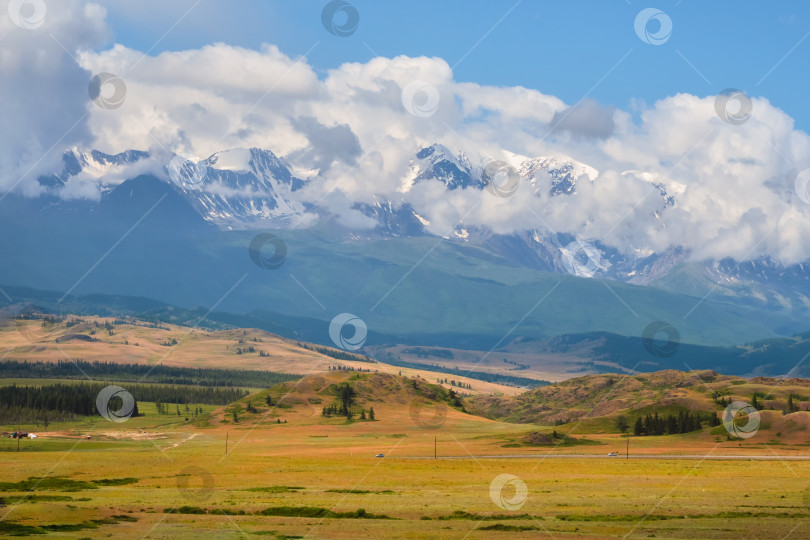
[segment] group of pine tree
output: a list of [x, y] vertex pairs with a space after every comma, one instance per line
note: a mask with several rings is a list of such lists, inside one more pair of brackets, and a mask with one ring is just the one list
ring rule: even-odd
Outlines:
[[449, 384], [456, 387], [466, 389], [472, 389], [471, 383], [466, 383], [462, 381], [457, 381], [453, 379], [441, 378], [437, 378], [436, 380], [438, 384]]
[[[243, 411], [242, 407], [237, 404], [229, 410], [233, 423], [240, 423], [240, 415]], [[261, 412], [255, 405], [254, 407], [252, 400], [248, 400], [248, 401], [244, 408], [244, 413], [257, 414]], [[274, 407], [273, 397], [268, 393], [265, 397], [265, 402], [268, 407]], [[275, 420], [277, 424], [287, 423], [286, 419], [282, 421], [279, 417]], [[277, 403], [274, 405], [278, 405], [278, 401]]]
[[[705, 423], [712, 427], [722, 424], [716, 413], [693, 413], [681, 410], [677, 415], [671, 414], [659, 416], [658, 412], [648, 414], [643, 417], [639, 416], [636, 420], [633, 429], [634, 436], [650, 436], [670, 434], [678, 434], [694, 432], [702, 429]], [[622, 422], [623, 416], [617, 422], [617, 426], [622, 431], [627, 430], [627, 424]]]
[[[84, 383], [72, 384], [57, 383], [38, 387], [13, 385], [0, 387], [0, 422], [9, 422], [32, 421], [39, 423], [56, 420], [68, 420], [74, 416], [89, 416], [98, 414], [96, 399], [99, 393], [107, 384], [101, 383]], [[195, 407], [193, 413], [187, 404], [225, 405], [248, 395], [246, 390], [234, 388], [183, 386], [142, 385], [127, 385], [126, 390], [132, 395], [135, 401], [134, 409], [129, 416], [139, 416], [138, 402], [155, 402], [158, 414], [176, 414], [181, 417], [180, 405], [184, 406], [187, 416], [195, 416], [202, 413], [202, 408]], [[118, 410], [122, 404], [119, 397], [113, 397], [108, 406], [111, 410]], [[174, 405], [173, 410], [169, 409], [169, 404]]]
[[[363, 372], [371, 372], [371, 369], [356, 368], [352, 366], [335, 365], [333, 366], [332, 365], [328, 366], [328, 371], [340, 371]], [[379, 372], [379, 370], [375, 370], [375, 372]]]
[[[161, 415], [175, 414], [178, 416], [182, 416], [180, 406], [176, 404], [174, 414], [167, 404], [159, 400], [154, 402], [155, 404], [157, 413]], [[204, 413], [203, 408], [196, 406], [192, 409], [186, 403], [184, 407], [184, 412], [187, 420], [190, 417], [196, 417]], [[134, 406], [134, 411], [132, 416], [139, 416], [137, 401]]]
[[361, 409], [359, 415], [352, 408], [356, 394], [355, 390], [347, 383], [343, 383], [337, 387], [336, 392], [337, 402], [322, 408], [322, 416], [326, 417], [339, 416], [345, 417], [349, 420], [353, 420], [357, 414], [359, 420], [367, 420], [372, 421], [376, 420], [375, 412], [373, 406], [369, 408], [368, 413], [366, 413], [365, 409]]
[[[786, 406], [782, 409], [783, 414], [790, 414], [802, 410], [800, 406], [800, 401], [808, 401], [808, 397], [795, 393], [790, 393], [787, 398]], [[755, 410], [765, 410], [767, 409], [774, 410], [773, 402], [769, 405], [764, 404], [765, 399], [773, 396], [767, 396], [762, 392], [754, 392], [751, 399], [750, 404]], [[715, 403], [725, 407], [731, 404], [733, 400], [731, 397], [726, 397], [718, 393], [713, 393], [712, 397]], [[805, 406], [805, 410], [810, 411], [810, 407]]]

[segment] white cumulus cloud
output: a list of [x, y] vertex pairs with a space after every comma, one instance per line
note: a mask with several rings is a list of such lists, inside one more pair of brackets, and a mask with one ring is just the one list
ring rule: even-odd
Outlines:
[[0, 96], [0, 170], [0, 190], [5, 191], [15, 188], [31, 195], [40, 191], [35, 179], [41, 173], [53, 171], [57, 166], [65, 149], [75, 145], [91, 145], [93, 141], [87, 114], [91, 104], [88, 93], [88, 87], [92, 74], [74, 59], [79, 52], [101, 45], [109, 34], [105, 21], [106, 11], [98, 5], [77, 0], [61, 0], [57, 2], [0, 2]]
[[[679, 94], [627, 111], [588, 100], [574, 105], [531, 88], [490, 86], [455, 81], [450, 66], [442, 58], [414, 57], [374, 58], [364, 63], [347, 63], [319, 75], [305, 59], [288, 56], [270, 43], [255, 51], [218, 42], [193, 50], [163, 52], [152, 57], [118, 44], [98, 51], [106, 31], [103, 9], [74, 1], [50, 3], [44, 32], [18, 29], [5, 19], [0, 29], [9, 33], [0, 44], [3, 92], [17, 98], [3, 101], [0, 119], [4, 132], [0, 154], [0, 188], [9, 189], [21, 167], [29, 167], [55, 142], [59, 153], [68, 146], [94, 147], [109, 154], [136, 148], [163, 155], [176, 152], [206, 156], [227, 148], [268, 148], [302, 170], [319, 171], [296, 196], [328, 207], [343, 223], [362, 228], [372, 224], [352, 208], [357, 203], [370, 204], [382, 198], [409, 203], [437, 234], [446, 234], [463, 218], [464, 226], [482, 226], [502, 234], [544, 227], [599, 240], [630, 254], [684, 245], [694, 257], [750, 259], [766, 254], [788, 264], [810, 258], [810, 208], [792, 192], [795, 174], [810, 166], [810, 136], [794, 127], [791, 117], [761, 96], [752, 97], [752, 117], [742, 125], [729, 125], [715, 114], [714, 97]], [[474, 166], [495, 158], [518, 165], [523, 157], [567, 155], [600, 171], [597, 177], [580, 176], [573, 196], [550, 196], [550, 177], [540, 172], [531, 186], [527, 180], [510, 199], [495, 197], [485, 190], [445, 190], [437, 181], [410, 185], [409, 167], [417, 150], [437, 142], [464, 152]], [[126, 82], [127, 95], [120, 109], [89, 107], [86, 90], [90, 73], [113, 72]], [[90, 115], [61, 141], [55, 140], [87, 111]], [[23, 182], [25, 192], [36, 192], [35, 182]], [[674, 205], [666, 205], [660, 191], [674, 198]]]

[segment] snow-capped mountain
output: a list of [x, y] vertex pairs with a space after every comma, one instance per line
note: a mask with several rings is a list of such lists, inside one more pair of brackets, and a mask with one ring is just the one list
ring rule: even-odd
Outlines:
[[216, 153], [204, 160], [198, 160], [192, 157], [175, 155], [166, 167], [170, 179], [205, 219], [225, 229], [241, 229], [259, 226], [282, 227], [289, 226], [306, 211], [305, 205], [294, 197], [293, 193], [305, 186], [305, 181], [294, 176], [289, 165], [270, 151], [253, 148], [249, 149], [234, 149]]
[[[204, 219], [223, 229], [244, 229], [264, 226], [284, 228], [297, 221], [308, 211], [316, 211], [323, 217], [329, 216], [328, 208], [315, 208], [303, 201], [297, 192], [316, 178], [300, 178], [290, 164], [269, 150], [253, 148], [224, 150], [204, 159], [185, 155], [153, 156], [146, 152], [130, 150], [113, 156], [95, 150], [88, 152], [70, 150], [63, 155], [63, 172], [40, 180], [46, 186], [60, 188], [74, 181], [96, 181], [103, 193], [124, 180], [140, 174], [151, 173], [166, 180], [188, 200]], [[416, 152], [408, 171], [403, 171], [405, 193], [420, 182], [439, 181], [449, 190], [466, 189], [483, 190], [490, 181], [485, 172], [485, 162], [475, 164], [461, 151], [453, 153], [442, 144], [434, 144]], [[584, 180], [595, 181], [599, 173], [592, 167], [563, 156], [551, 156], [531, 158], [511, 154], [509, 158], [523, 181], [530, 183], [535, 192], [546, 191], [552, 195], [575, 195], [577, 182]], [[354, 205], [357, 209], [378, 222], [377, 234], [396, 236], [426, 234], [429, 217], [421, 216], [405, 199], [393, 200], [382, 195], [374, 195], [374, 203]], [[470, 239], [469, 231], [456, 237]]]
[[548, 174], [551, 180], [549, 192], [552, 196], [564, 194], [569, 195], [574, 193], [578, 179], [585, 177], [593, 182], [599, 175], [597, 170], [589, 166], [576, 161], [570, 158], [559, 156], [549, 156], [522, 160], [519, 166], [519, 171], [522, 176], [530, 180], [536, 190], [542, 189], [536, 179], [538, 171]]
[[[375, 227], [355, 230], [339, 225], [326, 205], [317, 205], [301, 196], [302, 188], [320, 179], [315, 173], [297, 173], [292, 165], [268, 150], [254, 148], [225, 150], [203, 159], [173, 154], [166, 156], [131, 150], [112, 156], [95, 150], [88, 152], [73, 150], [65, 152], [61, 174], [41, 178], [40, 182], [52, 191], [69, 188], [73, 182], [96, 182], [102, 193], [109, 193], [123, 181], [145, 174], [155, 176], [167, 184], [206, 221], [222, 230], [305, 227], [318, 220], [350, 238], [384, 239], [432, 235], [430, 217], [422, 214], [408, 202], [408, 192], [422, 182], [440, 182], [448, 190], [485, 190], [490, 180], [486, 172], [487, 161], [473, 162], [462, 151], [454, 152], [439, 143], [416, 151], [407, 171], [403, 171], [403, 191], [393, 199], [382, 194], [374, 194], [370, 203], [356, 203], [353, 208], [368, 217]], [[616, 280], [645, 285], [662, 279], [688, 258], [688, 252], [676, 246], [662, 253], [638, 253], [630, 257], [596, 240], [577, 238], [563, 232], [532, 228], [510, 235], [498, 235], [487, 229], [462, 224], [447, 236], [452, 241], [482, 244], [516, 264], [540, 270]], [[599, 170], [566, 156], [527, 157], [503, 152], [506, 161], [536, 195], [555, 197], [576, 197], [580, 182], [599, 182]], [[700, 266], [701, 279], [728, 287], [739, 287], [741, 283], [792, 283], [805, 289], [810, 279], [801, 265], [785, 268], [768, 260], [738, 265], [732, 261], [710, 262]], [[668, 207], [674, 206], [683, 190], [676, 184], [665, 185], [655, 176], [639, 171], [624, 171], [624, 175], [645, 181], [656, 187], [660, 195], [660, 210], [649, 217], [656, 221]]]
[[69, 181], [76, 183], [84, 181], [92, 181], [102, 193], [108, 192], [113, 185], [134, 175], [140, 174], [135, 170], [141, 165], [145, 164], [150, 156], [147, 152], [130, 150], [114, 155], [106, 154], [97, 150], [83, 152], [76, 149], [65, 151], [62, 157], [63, 166], [61, 171], [51, 175], [39, 177], [39, 183], [45, 187], [58, 190], [65, 187]]
[[[509, 236], [497, 235], [483, 228], [458, 225], [450, 236], [455, 240], [485, 242], [503, 256], [519, 264], [543, 270], [568, 273], [582, 277], [599, 277], [644, 284], [659, 278], [676, 264], [684, 260], [687, 254], [683, 250], [673, 249], [661, 254], [641, 253], [634, 257], [627, 257], [616, 250], [597, 241], [585, 241], [563, 233], [539, 229], [531, 229]], [[599, 172], [595, 168], [566, 156], [545, 156], [530, 158], [516, 154], [507, 154], [505, 164], [511, 166], [523, 182], [528, 183], [535, 194], [547, 194], [552, 197], [563, 196], [575, 196], [578, 182], [598, 181]], [[441, 181], [448, 190], [465, 189], [484, 190], [490, 181], [486, 173], [486, 162], [473, 164], [462, 151], [455, 154], [442, 144], [434, 144], [417, 152], [409, 170], [410, 185], [429, 180]], [[675, 199], [654, 176], [629, 170], [630, 175], [638, 175], [645, 181], [654, 185], [660, 193], [663, 208], [675, 205]], [[657, 213], [649, 217], [656, 220], [660, 217]]]
[[[62, 188], [75, 181], [96, 181], [103, 193], [125, 179], [148, 173], [160, 177], [170, 185], [208, 222], [224, 230], [262, 228], [286, 228], [299, 226], [307, 215], [322, 221], [332, 219], [329, 209], [304, 201], [299, 191], [318, 177], [301, 179], [290, 164], [269, 150], [252, 148], [224, 150], [203, 159], [185, 155], [153, 156], [143, 151], [131, 151], [110, 155], [95, 150], [88, 152], [73, 150], [64, 153], [64, 170], [54, 177], [40, 179], [45, 186]], [[505, 237], [482, 227], [459, 225], [448, 235], [455, 241], [487, 243], [503, 256], [520, 264], [538, 269], [569, 273], [583, 277], [601, 277], [644, 283], [656, 278], [682, 259], [682, 254], [644, 254], [631, 259], [597, 242], [583, 242], [564, 233], [533, 229]], [[392, 238], [429, 235], [430, 217], [421, 215], [407, 200], [407, 193], [420, 182], [439, 181], [448, 190], [484, 190], [491, 181], [486, 172], [487, 161], [473, 163], [463, 151], [453, 152], [438, 142], [416, 152], [408, 170], [404, 172], [404, 193], [396, 200], [374, 194], [372, 203], [358, 203], [352, 206], [377, 224], [374, 228], [345, 232], [352, 238]], [[598, 180], [599, 172], [594, 168], [566, 156], [529, 157], [506, 153], [507, 162], [534, 193], [553, 196], [576, 196], [578, 182]], [[643, 178], [657, 186], [666, 205], [674, 205], [674, 199], [652, 177]]]
[[455, 155], [442, 144], [434, 144], [417, 152], [411, 164], [410, 173], [412, 184], [427, 180], [437, 180], [443, 183], [449, 190], [469, 188], [483, 189], [486, 183], [482, 178], [482, 169], [474, 167], [464, 153], [460, 151]]
[[[487, 161], [474, 165], [462, 150], [455, 154], [442, 144], [434, 144], [417, 152], [410, 168], [409, 175], [411, 185], [426, 180], [437, 180], [445, 184], [448, 189], [484, 189], [489, 181], [485, 172]], [[522, 179], [530, 183], [536, 193], [545, 188], [552, 195], [575, 193], [575, 187], [581, 177], [593, 181], [600, 175], [596, 169], [566, 156], [544, 156], [532, 158], [508, 153], [506, 164], [512, 166]], [[540, 173], [545, 173], [550, 179], [550, 183], [544, 183], [545, 179]]]
[[75, 150], [71, 150], [64, 154], [63, 159], [65, 166], [65, 171], [68, 176], [74, 176], [79, 174], [83, 171], [90, 171], [98, 173], [101, 176], [120, 166], [133, 164], [149, 157], [148, 152], [133, 150], [129, 150], [116, 155], [111, 155], [105, 154], [97, 150], [93, 150], [87, 153], [79, 152]]
[[197, 211], [204, 219], [222, 229], [245, 229], [257, 227], [285, 227], [304, 214], [306, 206], [292, 195], [305, 185], [305, 181], [295, 176], [290, 166], [271, 151], [253, 148], [228, 150], [216, 153], [205, 159], [173, 154], [167, 159], [144, 152], [131, 150], [114, 155], [105, 154], [96, 150], [85, 152], [70, 150], [63, 155], [63, 170], [60, 174], [39, 179], [44, 186], [60, 188], [67, 186], [69, 182], [96, 180], [102, 193], [108, 192], [122, 181], [143, 174], [153, 174], [170, 183]]
[[[16, 195], [17, 204], [5, 204], [5, 223], [28, 222], [30, 229], [42, 232], [37, 244], [47, 245], [53, 230], [62, 228], [68, 237], [83, 238], [92, 233], [100, 235], [94, 258], [101, 255], [124, 236], [127, 249], [118, 257], [133, 279], [145, 271], [144, 252], [168, 262], [160, 268], [183, 268], [183, 276], [205, 267], [211, 276], [227, 275], [232, 261], [238, 259], [231, 239], [251, 237], [255, 228], [271, 229], [303, 246], [313, 237], [337, 246], [344, 240], [357, 240], [361, 246], [375, 246], [367, 240], [391, 242], [385, 252], [411, 249], [421, 243], [406, 241], [414, 237], [444, 235], [452, 251], [463, 255], [443, 269], [447, 287], [463, 276], [470, 265], [537, 270], [523, 275], [541, 277], [547, 272], [623, 282], [698, 299], [708, 297], [721, 303], [789, 317], [772, 328], [776, 332], [796, 331], [791, 318], [810, 317], [810, 273], [803, 264], [786, 267], [765, 259], [739, 264], [735, 261], [691, 261], [687, 250], [676, 246], [662, 252], [623, 253], [595, 238], [582, 238], [536, 226], [510, 234], [497, 234], [485, 227], [462, 224], [449, 231], [436, 229], [439, 217], [423, 210], [417, 203], [426, 192], [440, 197], [442, 189], [459, 198], [490, 190], [490, 162], [435, 144], [415, 151], [395, 194], [377, 193], [354, 205], [350, 220], [319, 200], [319, 182], [325, 180], [315, 171], [302, 173], [271, 151], [253, 148], [221, 151], [203, 159], [186, 156], [131, 151], [110, 155], [97, 151], [68, 151], [58, 174], [40, 179], [45, 193], [39, 200]], [[501, 152], [499, 158], [512, 167], [509, 176], [521, 183], [521, 197], [535, 195], [547, 206], [562, 203], [569, 197], [582, 197], [588, 183], [604, 180], [596, 169], [565, 156], [529, 157]], [[679, 203], [682, 187], [639, 171], [625, 171], [635, 181], [645, 181], [656, 188], [651, 197], [660, 196], [648, 218], [654, 222]], [[44, 276], [42, 282], [54, 281], [52, 275], [45, 276], [46, 262], [27, 266], [19, 258], [5, 270], [9, 275]], [[372, 268], [340, 253], [338, 265], [347, 264], [335, 275], [360, 275]], [[9, 234], [7, 252], [27, 253], [31, 240]], [[219, 259], [195, 246], [224, 239], [228, 239]], [[682, 318], [698, 301], [682, 300], [670, 307]], [[185, 278], [173, 278], [167, 291], [185, 290]], [[79, 276], [96, 260], [78, 262], [73, 273]], [[113, 291], [118, 285], [99, 272], [98, 281]], [[101, 197], [83, 198], [74, 194], [92, 193], [91, 185], [101, 192]], [[639, 315], [630, 314], [634, 322], [646, 308], [626, 300]], [[312, 231], [296, 233], [284, 229], [312, 227]], [[79, 261], [78, 255], [61, 253], [66, 260]], [[595, 286], [581, 281], [582, 291]], [[126, 233], [134, 223], [140, 223], [131, 234]], [[647, 314], [659, 308], [647, 305]], [[490, 274], [480, 282], [490, 284]], [[390, 271], [385, 265], [374, 271]], [[74, 196], [62, 196], [63, 189]]]

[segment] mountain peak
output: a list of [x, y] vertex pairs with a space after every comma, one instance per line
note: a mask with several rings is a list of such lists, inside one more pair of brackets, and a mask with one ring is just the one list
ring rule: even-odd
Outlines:
[[219, 170], [227, 170], [239, 172], [246, 172], [251, 170], [251, 166], [253, 155], [253, 149], [248, 149], [236, 148], [215, 153], [205, 160], [208, 167]]

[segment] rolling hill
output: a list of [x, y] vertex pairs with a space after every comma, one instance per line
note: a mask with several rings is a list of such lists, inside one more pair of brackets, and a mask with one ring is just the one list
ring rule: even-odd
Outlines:
[[[810, 422], [810, 379], [782, 379], [759, 377], [749, 379], [719, 374], [713, 371], [687, 371], [668, 370], [634, 375], [604, 374], [579, 377], [524, 392], [516, 396], [476, 396], [467, 401], [467, 408], [472, 413], [505, 422], [563, 426], [560, 431], [575, 431], [579, 433], [620, 433], [616, 422], [621, 415], [626, 420], [631, 434], [635, 419], [651, 414], [701, 413], [706, 418], [716, 414], [720, 419], [725, 408], [733, 402], [757, 403], [761, 418], [760, 430], [780, 442], [806, 443], [806, 430]], [[721, 427], [702, 434], [726, 437], [726, 431]]]
[[[303, 375], [333, 371], [397, 373], [435, 380], [440, 375], [427, 369], [394, 367], [365, 356], [330, 347], [287, 338], [254, 328], [205, 328], [150, 321], [128, 317], [108, 317], [48, 314], [37, 311], [30, 306], [17, 307], [26, 311], [23, 315], [0, 309], [0, 349], [3, 353], [3, 360], [37, 362], [78, 361], [202, 368], [253, 370]], [[441, 376], [448, 381], [441, 384], [448, 388], [464, 386], [464, 393], [489, 393], [510, 394], [518, 392], [519, 388], [476, 379], [458, 374], [451, 377]], [[77, 378], [87, 378], [78, 366], [73, 376]]]

